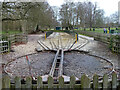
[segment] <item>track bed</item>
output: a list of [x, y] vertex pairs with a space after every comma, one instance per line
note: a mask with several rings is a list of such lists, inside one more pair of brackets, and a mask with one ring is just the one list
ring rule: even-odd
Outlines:
[[91, 79], [93, 75], [96, 74], [100, 75], [101, 76], [105, 74], [105, 73], [109, 73], [111, 71], [112, 67], [111, 63], [108, 62], [100, 58], [91, 56], [87, 54], [81, 53], [76, 51], [72, 51], [70, 52], [66, 52], [64, 58], [65, 56], [64, 61], [63, 67], [64, 75], [69, 76], [73, 75], [77, 77], [78, 78], [80, 78], [82, 74], [87, 74]]
[[[46, 51], [42, 51], [44, 52], [40, 52], [35, 54], [28, 55], [28, 57], [31, 67], [31, 71], [34, 77], [45, 75], [49, 73], [51, 65], [52, 64], [55, 53], [54, 52]], [[18, 76], [24, 77], [29, 76], [30, 76], [29, 69], [29, 67], [25, 56], [18, 58], [6, 65], [5, 70], [11, 77]]]

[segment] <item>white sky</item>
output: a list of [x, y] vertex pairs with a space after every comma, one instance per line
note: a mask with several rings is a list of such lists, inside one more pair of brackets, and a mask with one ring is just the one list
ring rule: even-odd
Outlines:
[[[65, 1], [80, 1], [81, 2], [86, 1], [97, 2], [97, 4], [100, 9], [104, 9], [105, 13], [105, 16], [108, 16], [116, 12], [117, 10], [118, 12], [118, 3], [120, 0], [35, 0], [40, 2], [41, 1], [48, 1], [48, 3], [52, 6], [59, 6], [60, 8], [60, 4], [61, 6], [64, 2]], [[33, 0], [19, 0], [21, 1], [25, 1], [23, 2], [28, 1], [35, 1]], [[16, 1], [14, 0], [0, 0], [1, 1]], [[120, 6], [119, 5], [119, 7], [120, 7]]]
[[[97, 4], [100, 9], [104, 9], [105, 13], [105, 16], [108, 16], [112, 14], [117, 11], [118, 11], [118, 3], [120, 0], [73, 0], [76, 1], [81, 1], [79, 2], [86, 1], [97, 2]], [[63, 4], [64, 0], [48, 0], [48, 3], [52, 6], [59, 6]], [[72, 0], [68, 0], [66, 1], [70, 1]]]

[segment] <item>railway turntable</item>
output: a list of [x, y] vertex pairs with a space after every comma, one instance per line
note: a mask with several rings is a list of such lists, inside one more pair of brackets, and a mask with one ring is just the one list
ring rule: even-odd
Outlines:
[[[79, 50], [89, 43], [90, 40], [87, 38], [79, 36], [79, 40], [77, 41], [76, 42], [76, 38], [66, 33], [52, 33], [45, 41], [42, 37], [42, 39], [38, 40], [40, 46], [39, 50], [37, 47], [36, 49], [38, 52], [31, 54], [25, 55], [21, 57], [19, 57], [11, 61], [6, 65], [4, 69], [7, 74], [12, 78], [13, 78], [16, 76], [21, 76], [23, 79], [28, 76], [34, 77], [33, 78], [35, 81], [38, 76], [41, 76], [43, 81], [46, 82], [49, 75], [53, 77], [54, 81], [58, 81], [58, 78], [61, 76], [65, 77], [64, 78], [64, 82], [69, 82], [70, 80], [70, 76], [74, 75], [76, 77], [76, 81], [79, 81], [81, 76], [81, 75], [86, 74], [92, 80], [93, 75], [95, 74], [99, 75], [99, 79], [106, 73], [110, 75], [114, 69], [114, 67], [112, 63], [108, 60], [98, 56], [92, 55], [87, 51], [85, 51]], [[110, 77], [111, 79], [111, 76]]]

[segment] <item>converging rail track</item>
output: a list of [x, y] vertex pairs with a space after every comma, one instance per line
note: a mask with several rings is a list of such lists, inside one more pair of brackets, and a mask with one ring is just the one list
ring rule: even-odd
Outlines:
[[54, 40], [55, 39], [49, 39], [48, 43], [49, 41], [50, 46], [45, 45], [45, 43], [43, 43], [44, 41], [42, 43], [42, 40], [38, 40], [38, 42], [43, 49], [46, 50], [51, 50], [56, 52], [55, 56], [53, 60], [53, 62], [51, 66], [51, 68], [49, 73], [50, 77], [51, 75], [56, 82], [60, 76], [68, 77], [69, 76], [64, 76], [63, 73], [63, 67], [64, 53], [66, 51], [77, 50], [83, 47], [88, 43], [89, 43], [89, 40], [88, 40], [84, 38], [81, 38], [86, 40], [86, 42], [75, 47], [74, 47], [76, 43], [76, 41], [73, 37], [73, 39], [68, 39], [66, 45], [62, 45], [64, 44], [64, 41], [63, 41], [61, 36], [59, 32], [59, 34], [60, 36], [56, 39], [56, 43]]
[[[71, 39], [69, 39], [65, 42], [68, 42], [65, 44], [63, 39], [62, 41], [62, 38], [59, 32], [59, 36], [60, 37], [56, 38], [55, 42], [54, 39], [49, 39], [48, 42], [49, 45], [46, 45], [44, 41], [45, 40], [38, 40], [39, 45], [44, 49], [42, 50], [53, 50], [57, 51], [59, 49], [63, 49], [64, 51], [77, 50], [81, 49], [83, 47], [89, 43], [89, 40], [80, 36], [79, 37], [83, 39], [84, 41], [85, 39], [85, 42], [78, 45], [76, 45], [77, 42], [75, 38]], [[44, 42], [44, 43], [43, 44], [43, 42]]]
[[[64, 41], [63, 41], [61, 36], [59, 32], [59, 36], [60, 35], [56, 40], [58, 41], [55, 42], [54, 40], [50, 39], [49, 38], [49, 43], [51, 46], [52, 47], [49, 46], [49, 47], [46, 45], [40, 40], [38, 40], [38, 44], [39, 43], [41, 47], [43, 47], [44, 50], [52, 50], [56, 52], [56, 54], [53, 61], [50, 72], [49, 73], [50, 77], [51, 75], [55, 81], [57, 81], [59, 77], [60, 76], [64, 76], [63, 74], [63, 67], [64, 53], [68, 51], [80, 50], [82, 48], [87, 45], [90, 41], [88, 38], [83, 37], [79, 36], [81, 38], [85, 40], [84, 43], [83, 43], [76, 45], [76, 43], [77, 43], [75, 39], [69, 39], [65, 42], [67, 42], [66, 45], [62, 45], [64, 44]], [[111, 73], [114, 69], [112, 67]], [[106, 60], [104, 60], [108, 62], [110, 61]], [[114, 65], [110, 62], [112, 66]], [[67, 76], [65, 76], [65, 77], [69, 77]], [[77, 78], [76, 79], [77, 81]]]
[[[45, 50], [48, 51], [52, 51], [56, 53], [54, 57], [53, 55], [54, 58], [51, 66], [50, 67], [50, 72], [49, 69], [47, 75], [43, 75], [42, 77], [43, 81], [45, 81], [46, 83], [48, 76], [54, 77], [52, 78], [56, 81], [58, 81], [58, 79], [61, 75], [62, 76], [64, 77], [64, 81], [68, 82], [69, 80], [70, 82], [70, 78], [69, 76], [65, 76], [63, 73], [63, 67], [64, 55], [66, 52], [73, 51], [78, 51], [82, 48], [89, 43], [89, 40], [83, 37], [80, 37], [85, 40], [84, 43], [79, 44], [78, 42], [78, 45], [74, 45], [76, 44], [76, 40], [74, 39], [70, 40], [72, 39], [66, 39], [66, 43], [64, 42], [61, 36], [59, 37], [56, 39], [55, 38], [56, 42], [55, 43], [54, 39], [48, 39], [48, 43], [47, 44], [43, 41], [42, 40], [38, 40], [39, 45]], [[110, 61], [103, 58], [100, 59], [102, 59], [112, 64], [110, 65], [113, 67], [113, 65]], [[30, 71], [30, 75], [33, 77], [35, 77], [31, 74], [32, 72]], [[110, 73], [115, 69], [113, 68], [112, 69]], [[77, 78], [76, 76], [76, 80], [80, 80]], [[93, 56], [96, 57], [98, 56]], [[85, 52], [84, 50], [83, 52]], [[99, 56], [98, 58], [100, 58]]]
[[62, 50], [57, 50], [53, 63], [49, 74], [50, 76], [54, 77], [54, 80], [57, 80], [59, 76], [62, 76], [63, 72], [63, 65], [64, 51]]

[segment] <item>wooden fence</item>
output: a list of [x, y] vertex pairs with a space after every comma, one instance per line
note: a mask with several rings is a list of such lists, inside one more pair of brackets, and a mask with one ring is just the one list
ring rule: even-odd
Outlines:
[[28, 38], [27, 39], [27, 35], [25, 34], [15, 34], [13, 35], [9, 35], [8, 40], [11, 41], [11, 44], [22, 43], [26, 43]]
[[112, 35], [110, 39], [110, 41], [109, 46], [112, 51], [118, 53], [120, 53], [120, 35]]
[[117, 77], [117, 75], [114, 71], [112, 74], [112, 80], [109, 81], [108, 79], [108, 75], [106, 73], [103, 77], [103, 80], [101, 81], [99, 81], [98, 77], [99, 79], [98, 75], [94, 75], [93, 77], [93, 81], [90, 80], [86, 75], [82, 75], [80, 82], [76, 82], [75, 79], [75, 77], [73, 76], [70, 77], [70, 81], [71, 82], [67, 83], [64, 82], [64, 78], [62, 77], [63, 76], [59, 77], [58, 81], [59, 80], [56, 84], [51, 76], [48, 77], [48, 79], [47, 83], [43, 83], [42, 78], [41, 76], [38, 77], [36, 81], [37, 82], [32, 83], [32, 78], [30, 77], [26, 77], [26, 81], [23, 83], [21, 83], [21, 78], [17, 76], [15, 77], [14, 82], [15, 83], [10, 83], [10, 78], [8, 76], [4, 76], [2, 79], [2, 84], [1, 88], [12, 88], [10, 89], [19, 88], [25, 88], [23, 89], [28, 88], [30, 89], [34, 88], [32, 89], [43, 88], [80, 88], [78, 89], [83, 88], [99, 89], [97, 88], [101, 89], [106, 88], [112, 88], [116, 89], [120, 88], [120, 82]]
[[[11, 49], [11, 45], [14, 45], [18, 43], [25, 43], [29, 40], [28, 39], [26, 34], [12, 34], [14, 35], [8, 34], [4, 34], [0, 35], [0, 41], [5, 41], [9, 42], [5, 50], [4, 48], [3, 51], [2, 52], [6, 51], [7, 48], [7, 51]], [[4, 44], [1, 44], [1, 48], [3, 48], [5, 47]], [[9, 48], [9, 49], [8, 50], [8, 48]], [[1, 52], [0, 51], [0, 53], [1, 53]]]
[[95, 40], [98, 40], [108, 44], [109, 42], [109, 41], [111, 34], [107, 34], [94, 32], [88, 31], [78, 30], [80, 31], [75, 31], [81, 34], [86, 35], [92, 37], [94, 37]]
[[87, 35], [93, 37], [94, 37], [94, 39], [105, 43], [108, 44], [109, 47], [113, 52], [120, 53], [120, 35], [118, 35], [106, 34], [102, 33], [104, 34], [95, 32], [87, 31], [80, 30], [75, 32], [85, 35]]

